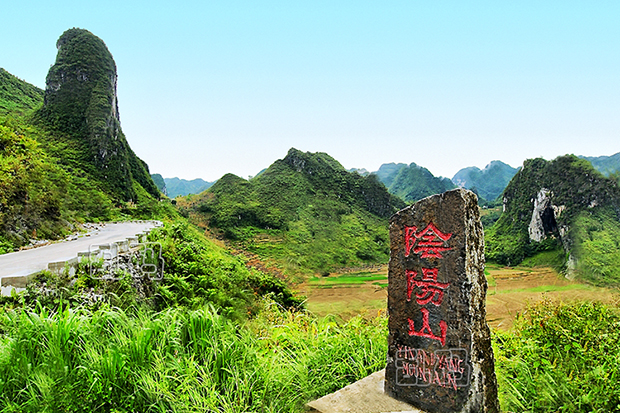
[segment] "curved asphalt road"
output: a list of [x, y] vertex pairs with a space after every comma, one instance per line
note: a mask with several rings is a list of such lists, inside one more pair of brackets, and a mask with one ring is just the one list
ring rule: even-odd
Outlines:
[[47, 269], [48, 263], [66, 260], [76, 257], [79, 251], [88, 251], [91, 245], [107, 244], [134, 236], [161, 224], [156, 221], [108, 223], [98, 231], [91, 232], [89, 236], [82, 236], [75, 240], [59, 242], [41, 247], [0, 255], [0, 286], [1, 278], [11, 276], [26, 276]]

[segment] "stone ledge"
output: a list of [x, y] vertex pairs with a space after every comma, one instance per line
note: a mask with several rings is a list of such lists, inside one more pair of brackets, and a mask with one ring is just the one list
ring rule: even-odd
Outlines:
[[408, 404], [397, 400], [384, 393], [384, 386], [385, 368], [340, 390], [309, 403], [307, 405], [309, 412], [320, 413], [392, 413], [400, 412], [405, 413], [426, 413]]

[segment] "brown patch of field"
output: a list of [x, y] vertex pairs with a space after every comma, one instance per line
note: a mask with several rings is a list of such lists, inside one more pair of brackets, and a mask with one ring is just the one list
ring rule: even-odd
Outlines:
[[[517, 267], [501, 267], [488, 265], [487, 320], [492, 329], [508, 330], [513, 325], [516, 315], [524, 310], [528, 304], [533, 304], [545, 298], [567, 302], [577, 300], [612, 302], [618, 290], [595, 287], [566, 279], [550, 268], [544, 267], [527, 268]], [[334, 275], [300, 284], [300, 292], [308, 297], [307, 306], [310, 311], [320, 316], [331, 314], [347, 319], [357, 314], [361, 314], [372, 317], [386, 310], [387, 302], [387, 269], [371, 273], [378, 278], [383, 275], [386, 279], [367, 281], [360, 283], [347, 283], [346, 275]]]
[[347, 319], [359, 314], [371, 317], [376, 316], [381, 311], [385, 312], [387, 305], [387, 266], [381, 270], [369, 273], [381, 279], [355, 284], [348, 284], [338, 278], [349, 274], [333, 274], [328, 277], [323, 277], [318, 280], [305, 282], [299, 286], [300, 293], [308, 297], [307, 304], [307, 309], [319, 316], [334, 315]]
[[545, 298], [563, 302], [578, 301], [599, 301], [611, 304], [618, 290], [596, 287], [574, 281], [567, 280], [552, 269], [546, 267], [524, 268], [509, 268], [488, 266], [489, 288], [487, 294], [487, 320], [491, 328], [506, 330], [512, 326], [518, 313], [522, 313], [528, 304], [533, 304]]

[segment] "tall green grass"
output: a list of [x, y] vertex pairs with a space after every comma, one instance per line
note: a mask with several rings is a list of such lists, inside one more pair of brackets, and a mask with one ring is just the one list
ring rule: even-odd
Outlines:
[[358, 317], [342, 325], [328, 319], [319, 320], [306, 314], [281, 311], [274, 302], [266, 302], [260, 317], [243, 325], [235, 324], [208, 306], [194, 310], [170, 309], [157, 313], [123, 311], [111, 308], [97, 310], [67, 309], [52, 313], [44, 308], [0, 311], [0, 410], [7, 412], [81, 411], [200, 412], [208, 411], [227, 412], [301, 412], [306, 402], [336, 390], [383, 367], [386, 353], [385, 319], [370, 322]]
[[[369, 321], [357, 316], [345, 324], [329, 318], [319, 319], [306, 313], [285, 311], [272, 301], [263, 301], [259, 316], [251, 321], [233, 322], [209, 306], [195, 309], [170, 308], [157, 313], [134, 309], [124, 310], [109, 307], [93, 310], [83, 308], [63, 309], [53, 312], [44, 308], [0, 309], [0, 412], [74, 411], [79, 412], [302, 412], [306, 402], [339, 389], [385, 366], [387, 325], [385, 317]], [[558, 304], [543, 302], [529, 308], [519, 317], [514, 332], [498, 332], [493, 336], [502, 410], [512, 412], [620, 412], [620, 311], [618, 307], [592, 303]]]
[[519, 412], [620, 412], [620, 312], [618, 307], [589, 302], [569, 304], [553, 304], [547, 300], [527, 309], [518, 319], [514, 333], [496, 333], [495, 340], [496, 369], [500, 388], [500, 398], [503, 410]]

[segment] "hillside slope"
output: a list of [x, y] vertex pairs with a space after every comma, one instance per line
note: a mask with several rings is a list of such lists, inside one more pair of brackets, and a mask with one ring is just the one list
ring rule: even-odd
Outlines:
[[0, 67], [0, 115], [5, 115], [9, 113], [22, 113], [33, 109], [43, 103], [44, 91], [22, 80], [11, 74], [4, 69]]
[[498, 221], [487, 233], [487, 258], [505, 264], [514, 265], [538, 252], [548, 250], [561, 250], [565, 255], [567, 271], [597, 282], [612, 284], [620, 281], [620, 221], [620, 190], [617, 183], [596, 171], [589, 162], [568, 154], [549, 162], [542, 159], [532, 159], [525, 162], [522, 170], [517, 173], [504, 192], [504, 212]]
[[239, 241], [244, 248], [261, 256], [277, 260], [280, 267], [287, 267], [294, 271], [304, 267], [319, 272], [328, 272], [341, 267], [365, 265], [370, 263], [387, 262], [389, 251], [389, 240], [387, 236], [387, 218], [406, 204], [390, 194], [373, 174], [366, 177], [345, 170], [336, 160], [323, 153], [304, 153], [292, 148], [285, 158], [277, 161], [259, 176], [248, 181], [231, 174], [225, 175], [204, 193], [179, 202], [198, 221], [208, 222], [209, 227], [218, 229], [229, 239]]

